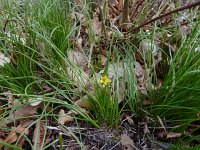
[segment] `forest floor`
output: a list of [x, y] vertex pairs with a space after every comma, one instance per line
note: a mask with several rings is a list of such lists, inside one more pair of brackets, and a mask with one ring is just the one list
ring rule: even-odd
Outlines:
[[8, 1], [0, 0], [0, 149], [6, 150], [13, 149], [19, 150], [24, 149], [42, 150], [40, 149], [61, 150], [65, 149], [74, 150], [84, 149], [99, 150], [133, 150], [200, 149], [200, 131], [199, 127], [200, 117], [200, 39], [200, 0], [179, 0], [175, 1], [167, 0], [156, 0], [152, 1], [138, 0], [83, 1], [77, 0], [73, 1], [59, 0], [16, 0]]

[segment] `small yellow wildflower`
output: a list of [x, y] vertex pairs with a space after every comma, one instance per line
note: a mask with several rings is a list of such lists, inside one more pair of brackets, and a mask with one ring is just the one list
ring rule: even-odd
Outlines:
[[101, 77], [100, 83], [101, 83], [106, 86], [107, 84], [111, 82], [111, 80], [107, 77], [109, 76], [105, 75]]

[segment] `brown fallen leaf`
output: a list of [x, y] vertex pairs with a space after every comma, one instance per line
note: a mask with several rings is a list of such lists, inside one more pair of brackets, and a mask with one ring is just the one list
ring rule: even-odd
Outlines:
[[4, 93], [7, 97], [9, 101], [16, 99], [15, 98], [13, 94], [9, 89], [8, 91]]
[[[65, 124], [66, 123], [75, 121], [74, 120], [72, 116], [73, 115], [78, 115], [78, 112], [74, 110], [71, 110], [69, 111], [65, 114], [63, 115], [67, 117], [63, 117], [65, 118], [61, 120], [60, 119], [61, 123], [63, 123], [63, 120], [66, 120]], [[82, 108], [77, 105], [76, 109], [77, 109], [81, 112], [85, 114], [89, 114], [89, 112], [84, 108]], [[62, 111], [61, 113], [63, 113]]]
[[60, 117], [59, 115], [58, 123], [61, 123], [59, 124], [64, 125], [66, 123], [73, 122], [74, 120], [75, 119], [71, 116], [67, 114], [65, 114], [65, 112], [62, 108], [59, 113]]
[[[42, 120], [38, 120], [36, 124], [36, 128], [35, 128], [32, 141], [33, 143], [37, 142], [36, 145], [36, 150], [38, 150], [42, 149], [43, 139], [45, 138], [46, 141], [46, 137], [44, 137], [45, 135], [45, 123], [43, 122], [40, 121]], [[36, 137], [37, 135], [37, 139], [36, 141]]]
[[[136, 51], [140, 54], [137, 56], [142, 57], [143, 61], [143, 63], [145, 63], [149, 65], [151, 64], [152, 65], [151, 69], [153, 69], [155, 64], [156, 66], [162, 59], [162, 52], [158, 50], [159, 41], [152, 41], [149, 39], [145, 39], [141, 41], [139, 47], [140, 48]], [[154, 60], [154, 64], [151, 63], [152, 60]]]
[[99, 35], [101, 32], [101, 28], [102, 24], [99, 20], [98, 17], [94, 17], [91, 21], [93, 33], [95, 33], [95, 35]]
[[88, 100], [88, 96], [86, 95], [84, 96], [80, 99], [75, 102], [75, 106], [76, 105], [79, 107], [84, 108], [91, 109], [90, 102]]
[[79, 66], [83, 66], [82, 67], [87, 64], [88, 61], [87, 60], [85, 56], [82, 52], [78, 51], [69, 51], [68, 54], [68, 58], [70, 61], [71, 62], [72, 62], [77, 65]]
[[125, 119], [123, 120], [127, 120], [130, 125], [134, 125], [134, 122], [132, 118], [130, 118], [134, 115], [130, 116], [127, 116], [129, 115], [124, 114]]
[[105, 66], [108, 58], [103, 55], [101, 55], [99, 56], [101, 60], [102, 66]]
[[130, 150], [134, 148], [135, 147], [133, 142], [130, 137], [126, 134], [122, 134], [121, 137], [121, 143], [124, 149], [124, 150], [127, 149], [125, 150]]
[[75, 68], [71, 69], [70, 67], [65, 68], [67, 69], [67, 72], [70, 79], [77, 83], [77, 85], [82, 86], [86, 84], [87, 84], [87, 82], [89, 79], [89, 77], [87, 73], [83, 70], [79, 68]]
[[[77, 108], [75, 109], [77, 109], [81, 112], [85, 114], [89, 114], [89, 112], [84, 108], [78, 107], [77, 105]], [[72, 114], [77, 115], [78, 115], [78, 112], [74, 110], [72, 110], [66, 113], [68, 115], [74, 115]]]
[[22, 117], [31, 116], [35, 114], [37, 114], [37, 110], [40, 108], [43, 108], [43, 104], [41, 103], [40, 105], [34, 106], [26, 105], [16, 110], [11, 116], [12, 119], [14, 119]]
[[7, 135], [6, 131], [2, 130], [0, 130], [0, 139], [5, 137], [6, 133]]
[[119, 92], [118, 99], [118, 104], [122, 102], [123, 101], [126, 94], [126, 88], [123, 82], [123, 80], [119, 80], [119, 90], [118, 94]]
[[81, 0], [75, 0], [77, 5], [83, 5], [83, 1]]
[[[3, 145], [0, 144], [0, 149], [2, 149]], [[4, 141], [4, 139], [0, 138], [0, 141]]]
[[7, 98], [8, 102], [8, 106], [11, 107], [21, 104], [21, 102], [17, 99], [15, 97], [13, 93], [11, 93], [13, 92], [9, 90], [4, 93], [4, 94]]
[[[26, 128], [19, 126], [17, 127], [13, 127], [12, 126], [11, 131], [4, 141], [6, 143], [11, 144], [14, 143], [19, 137], [21, 132], [22, 134], [22, 132], [26, 135], [30, 134], [29, 133], [29, 129], [28, 131]], [[22, 142], [26, 140], [21, 140], [19, 146], [23, 145], [23, 143]], [[0, 149], [4, 146], [0, 144]], [[22, 139], [25, 137], [21, 136], [20, 139]]]
[[125, 72], [124, 67], [121, 63], [119, 64], [110, 64], [108, 68], [108, 77], [111, 79], [115, 78], [113, 77], [121, 78], [125, 76]]
[[118, 5], [117, 3], [117, 8], [120, 12], [121, 10], [122, 12], [124, 5], [123, 1], [124, 2], [123, 0], [119, 0]]
[[135, 73], [137, 81], [137, 85], [139, 90], [143, 95], [147, 95], [147, 89], [145, 81], [145, 72], [140, 63], [136, 61], [135, 66]]
[[1, 103], [0, 101], [0, 115], [4, 113], [5, 111], [2, 104]]
[[20, 126], [21, 126], [25, 128], [29, 126], [34, 123], [34, 121], [29, 119], [30, 120], [26, 119], [24, 119], [20, 121]]
[[135, 74], [138, 78], [143, 79], [144, 77], [145, 72], [140, 63], [136, 61], [135, 64]]
[[17, 143], [17, 147], [22, 148], [23, 145], [25, 141], [25, 138], [20, 138], [19, 142]]

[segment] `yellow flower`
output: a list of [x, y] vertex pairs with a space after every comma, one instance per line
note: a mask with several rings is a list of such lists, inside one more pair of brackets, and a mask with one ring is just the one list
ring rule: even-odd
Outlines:
[[107, 77], [109, 76], [105, 75], [101, 77], [100, 83], [101, 83], [106, 86], [107, 84], [111, 82], [111, 80]]

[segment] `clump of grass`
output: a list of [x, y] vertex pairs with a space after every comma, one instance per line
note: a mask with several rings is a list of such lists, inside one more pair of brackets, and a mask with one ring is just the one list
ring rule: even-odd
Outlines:
[[[199, 120], [199, 116], [200, 106], [199, 102], [200, 96], [200, 73], [199, 69], [200, 63], [200, 59], [199, 45], [198, 41], [200, 36], [199, 28], [200, 24], [199, 20], [194, 26], [192, 31], [190, 35], [181, 42], [181, 46], [171, 55], [168, 72], [163, 80], [162, 86], [156, 91], [153, 99], [154, 103], [150, 108], [150, 112], [154, 115], [160, 116], [165, 121], [166, 125], [177, 126], [173, 130], [177, 132], [185, 132], [189, 128], [191, 124], [196, 124]], [[190, 136], [189, 138], [187, 134], [179, 141], [181, 145], [184, 145], [193, 142], [200, 137], [195, 133], [200, 129], [197, 125], [193, 130], [189, 131]]]
[[92, 110], [93, 114], [92, 115], [94, 118], [100, 124], [107, 123], [110, 127], [114, 127], [117, 128], [118, 126], [119, 113], [118, 102], [118, 98], [116, 94], [112, 93], [112, 88], [109, 87], [109, 84], [111, 81], [106, 74], [101, 77], [100, 84], [98, 80], [94, 85], [94, 91], [91, 95], [91, 93], [87, 93]]
[[[73, 33], [74, 29], [74, 24], [70, 22], [71, 13], [73, 10], [72, 3], [61, 0], [57, 0], [55, 1], [40, 1], [37, 3], [30, 1], [23, 2], [21, 6], [15, 1], [9, 3], [7, 10], [9, 10], [8, 17], [4, 16], [2, 18], [6, 23], [0, 25], [0, 29], [2, 29], [0, 40], [0, 48], [11, 60], [11, 62], [0, 68], [1, 72], [0, 77], [0, 83], [3, 88], [2, 92], [7, 90], [11, 90], [14, 96], [19, 97], [19, 99], [28, 99], [32, 97], [40, 97], [41, 94], [44, 95], [45, 99], [49, 99], [49, 97], [55, 97], [50, 103], [57, 103], [56, 97], [62, 97], [62, 100], [66, 102], [66, 108], [76, 110], [77, 107], [70, 108], [69, 104], [74, 105], [74, 102], [71, 98], [73, 94], [73, 89], [78, 86], [76, 83], [71, 80], [68, 74], [67, 65], [73, 70], [71, 63], [67, 57], [67, 52], [73, 48], [70, 42], [70, 37]], [[48, 93], [45, 93], [42, 84], [44, 84], [51, 89]], [[77, 68], [73, 69], [77, 71]]]
[[199, 24], [198, 22], [196, 26], [193, 30], [191, 34], [182, 44], [180, 48], [176, 51], [172, 57], [168, 74], [167, 74], [163, 84], [159, 90], [157, 91], [157, 95], [155, 99], [155, 103], [156, 103], [155, 107], [152, 111], [161, 116], [163, 116], [176, 119], [180, 121], [184, 121], [184, 117], [187, 121], [187, 119], [196, 118], [200, 108], [198, 101], [199, 97], [200, 83], [199, 76], [200, 76], [199, 72], [200, 60], [199, 61], [200, 54], [197, 50], [199, 46], [198, 41], [200, 34], [198, 28]]
[[141, 115], [141, 111], [138, 109], [142, 109], [142, 99], [141, 94], [139, 90], [137, 85], [137, 81], [135, 73], [135, 62], [136, 64], [135, 56], [131, 53], [133, 52], [128, 52], [128, 55], [124, 61], [125, 61], [126, 67], [125, 72], [127, 73], [126, 77], [127, 83], [127, 91], [126, 95], [125, 100], [128, 104], [131, 109], [131, 111], [136, 112], [136, 113], [138, 116]]

